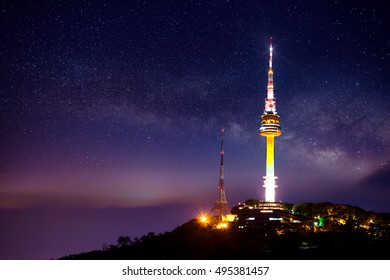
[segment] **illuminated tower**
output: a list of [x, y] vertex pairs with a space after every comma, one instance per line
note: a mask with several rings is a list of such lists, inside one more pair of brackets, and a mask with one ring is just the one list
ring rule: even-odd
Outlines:
[[222, 215], [225, 214], [230, 214], [230, 211], [226, 197], [224, 186], [224, 129], [222, 129], [221, 152], [220, 150], [220, 154], [221, 156], [220, 167], [220, 175], [219, 179], [218, 192], [217, 199], [214, 204], [214, 206], [211, 211], [218, 211], [218, 215], [220, 219], [222, 219]]
[[270, 39], [270, 46], [269, 67], [268, 74], [267, 97], [265, 100], [265, 107], [263, 115], [261, 117], [261, 125], [259, 130], [260, 136], [266, 137], [266, 176], [264, 176], [265, 197], [265, 202], [275, 202], [275, 188], [277, 187], [276, 182], [277, 178], [274, 173], [274, 138], [281, 135], [281, 128], [279, 118], [279, 116], [276, 111], [276, 104], [274, 94], [273, 76], [272, 61], [272, 36]]

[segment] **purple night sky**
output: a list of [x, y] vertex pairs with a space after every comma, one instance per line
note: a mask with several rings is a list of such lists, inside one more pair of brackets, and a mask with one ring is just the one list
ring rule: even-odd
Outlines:
[[275, 140], [275, 172], [278, 177], [276, 199], [285, 202], [329, 202], [354, 205], [374, 212], [390, 212], [390, 69], [389, 4], [385, 1], [146, 1], [6, 1], [1, 1], [0, 121], [1, 134], [0, 157], [0, 259], [48, 259], [101, 248], [105, 244], [114, 244], [120, 235], [138, 237], [151, 231], [158, 233], [171, 230], [212, 207], [217, 194], [219, 168], [220, 128], [225, 127], [225, 188], [230, 207], [249, 198], [264, 199], [261, 177], [265, 175], [265, 139], [257, 134], [266, 94], [268, 62], [268, 38], [272, 36], [275, 93], [283, 134]]

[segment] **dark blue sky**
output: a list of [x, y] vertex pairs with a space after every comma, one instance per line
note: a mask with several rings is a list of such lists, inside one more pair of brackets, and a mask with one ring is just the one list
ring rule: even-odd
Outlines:
[[[321, 201], [350, 204], [369, 210], [390, 212], [389, 167], [390, 120], [389, 67], [390, 50], [389, 25], [390, 9], [386, 1], [159, 1], [45, 1], [1, 1], [0, 115], [1, 119], [0, 216], [7, 228], [0, 240], [8, 249], [0, 254], [0, 258], [54, 258], [77, 251], [97, 249], [104, 243], [113, 243], [119, 234], [134, 236], [149, 232], [170, 230], [204, 210], [210, 209], [217, 194], [220, 130], [225, 127], [225, 186], [230, 207], [249, 198], [265, 199], [261, 178], [265, 173], [265, 140], [257, 134], [266, 94], [269, 36], [273, 37], [275, 94], [282, 125], [282, 136], [276, 139], [275, 173], [279, 178], [276, 199], [286, 202]], [[16, 236], [24, 238], [26, 244], [38, 244], [35, 250], [16, 242]], [[43, 235], [54, 239], [55, 246], [42, 240]]]

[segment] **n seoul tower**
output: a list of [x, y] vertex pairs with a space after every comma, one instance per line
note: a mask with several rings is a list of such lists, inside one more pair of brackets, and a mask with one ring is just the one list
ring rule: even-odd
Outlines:
[[272, 36], [270, 39], [270, 45], [269, 52], [270, 50], [269, 62], [268, 79], [267, 92], [267, 96], [265, 100], [265, 108], [262, 116], [261, 117], [261, 125], [259, 130], [260, 136], [266, 137], [266, 176], [262, 177], [264, 178], [265, 198], [265, 202], [275, 202], [275, 189], [277, 188], [276, 181], [277, 177], [275, 176], [274, 167], [274, 138], [281, 135], [281, 128], [279, 118], [279, 116], [276, 111], [276, 103], [274, 95], [273, 75], [272, 60]]

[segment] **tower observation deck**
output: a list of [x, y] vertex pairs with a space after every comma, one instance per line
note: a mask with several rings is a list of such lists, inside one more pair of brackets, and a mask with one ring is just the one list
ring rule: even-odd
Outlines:
[[281, 135], [281, 127], [280, 123], [279, 116], [276, 111], [276, 103], [274, 95], [273, 73], [272, 62], [272, 54], [273, 50], [272, 43], [272, 36], [270, 39], [270, 45], [269, 52], [270, 50], [269, 63], [268, 77], [267, 92], [267, 96], [265, 99], [265, 108], [262, 116], [261, 117], [261, 123], [259, 131], [260, 136], [266, 137], [266, 174], [264, 177], [265, 199], [266, 202], [275, 202], [275, 189], [277, 188], [276, 181], [277, 177], [275, 176], [274, 167], [274, 139]]

